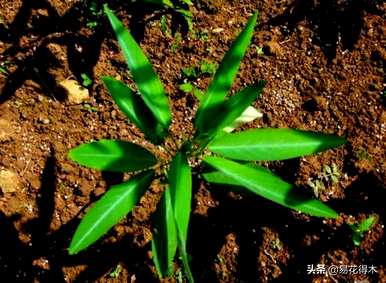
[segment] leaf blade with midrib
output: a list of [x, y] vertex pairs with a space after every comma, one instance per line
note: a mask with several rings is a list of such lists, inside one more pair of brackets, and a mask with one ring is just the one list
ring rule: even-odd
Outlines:
[[280, 160], [294, 158], [312, 154], [344, 144], [346, 140], [336, 136], [313, 132], [290, 129], [275, 129], [266, 128], [262, 129], [254, 129], [236, 133], [225, 134], [216, 138], [209, 144], [208, 149], [213, 152], [232, 159], [250, 161], [265, 160], [269, 161], [274, 160]]
[[100, 140], [93, 142], [82, 144], [70, 150], [68, 155], [70, 159], [81, 165], [91, 168], [101, 170], [119, 172], [131, 172], [146, 169], [157, 164], [157, 159], [149, 151], [138, 145], [129, 142], [117, 140]]
[[151, 171], [143, 173], [132, 178], [127, 182], [112, 186], [92, 207], [83, 218], [74, 235], [69, 248], [69, 254], [75, 254], [86, 248], [96, 241], [123, 218], [136, 204], [150, 184], [155, 172]]
[[[204, 158], [204, 162], [205, 162], [225, 175], [226, 177], [231, 179], [231, 185], [237, 184], [246, 188], [252, 192], [272, 201], [282, 205], [308, 214], [313, 216], [331, 218], [335, 218], [339, 215], [335, 211], [323, 203], [316, 199], [305, 198], [305, 197], [293, 191], [293, 185], [285, 182], [270, 172], [263, 168], [253, 167], [240, 164], [236, 162], [221, 158], [208, 156]], [[212, 182], [216, 182], [213, 178]]]
[[167, 130], [171, 122], [171, 114], [168, 99], [166, 95], [162, 84], [149, 61], [139, 46], [130, 33], [121, 22], [108, 7], [106, 3], [104, 6], [104, 10], [116, 35], [124, 56], [129, 67], [134, 80], [146, 104], [153, 113], [155, 117], [165, 130]]

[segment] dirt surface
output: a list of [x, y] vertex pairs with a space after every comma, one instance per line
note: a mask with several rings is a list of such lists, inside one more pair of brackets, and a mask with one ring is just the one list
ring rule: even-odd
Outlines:
[[[146, 4], [129, 4], [125, 1], [110, 1], [109, 5], [130, 28], [153, 64], [168, 92], [174, 113], [172, 131], [177, 139], [192, 134], [192, 120], [198, 102], [192, 94], [183, 93], [178, 87], [184, 80], [182, 69], [191, 66], [199, 66], [202, 60], [218, 63], [234, 38], [255, 10], [260, 11], [260, 21], [232, 91], [264, 78], [267, 83], [263, 93], [254, 105], [264, 114], [263, 118], [245, 127], [290, 127], [325, 132], [347, 137], [348, 145], [306, 158], [265, 164], [281, 177], [325, 202], [342, 214], [338, 221], [328, 221], [302, 215], [266, 201], [256, 196], [207, 185], [199, 179], [195, 179], [193, 210], [188, 249], [192, 259], [192, 268], [197, 282], [386, 282], [385, 215], [386, 147], [385, 75], [386, 53], [386, 4], [381, 1], [301, 1], [216, 1], [200, 0], [190, 8], [194, 17], [194, 30], [187, 33], [185, 24], [166, 12], [167, 23], [181, 32], [174, 36], [162, 32], [159, 16], [162, 11]], [[78, 166], [67, 159], [68, 150], [86, 141], [105, 138], [123, 139], [143, 145], [161, 156], [165, 153], [145, 142], [141, 133], [120, 112], [101, 83], [101, 76], [108, 75], [116, 77], [134, 86], [116, 41], [105, 18], [92, 10], [90, 1], [28, 0], [0, 0], [0, 157], [0, 277], [2, 282], [158, 282], [151, 256], [151, 217], [163, 190], [154, 183], [132, 213], [95, 245], [76, 256], [67, 255], [67, 247], [84, 211], [110, 186], [129, 176], [99, 172]], [[74, 80], [82, 84], [82, 73], [92, 79], [87, 95], [78, 100], [69, 99], [61, 84], [65, 80]], [[377, 271], [332, 275], [306, 271], [318, 265], [331, 266], [375, 266]], [[374, 214], [378, 221], [365, 236], [360, 246], [354, 246], [349, 224], [356, 223]], [[191, 80], [199, 89], [206, 89], [211, 75], [202, 74]], [[335, 179], [328, 174], [326, 166], [335, 170]], [[177, 275], [181, 266], [176, 262]], [[164, 282], [179, 282], [177, 278]]]

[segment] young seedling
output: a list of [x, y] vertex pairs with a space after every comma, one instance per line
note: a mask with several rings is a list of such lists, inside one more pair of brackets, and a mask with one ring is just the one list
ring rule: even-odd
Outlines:
[[364, 237], [365, 233], [372, 229], [372, 227], [376, 224], [377, 220], [376, 216], [372, 215], [367, 218], [363, 220], [359, 223], [350, 225], [350, 227], [352, 230], [352, 239], [355, 246], [360, 246], [361, 242]]
[[[173, 11], [182, 17], [185, 21], [190, 31], [193, 29], [193, 16], [191, 12], [189, 10], [189, 6], [193, 5], [193, 3], [189, 0], [178, 0], [174, 1], [170, 0], [137, 0], [137, 2], [145, 2], [150, 3], [161, 6], [172, 11]], [[161, 24], [162, 26], [162, 21]]]
[[81, 75], [82, 81], [82, 85], [87, 88], [87, 87], [91, 86], [93, 82], [92, 83], [92, 79], [85, 73], [82, 73]]
[[334, 184], [338, 183], [340, 178], [340, 173], [338, 168], [335, 163], [330, 166], [328, 165], [324, 165], [323, 167], [323, 171], [322, 175], [325, 180], [330, 183], [330, 182]]
[[[192, 170], [204, 163], [214, 170], [203, 174], [203, 178], [211, 183], [238, 186], [286, 207], [318, 217], [336, 218], [339, 214], [319, 200], [306, 198], [294, 191], [292, 185], [284, 181], [265, 168], [243, 161], [282, 160], [311, 154], [344, 144], [345, 140], [335, 136], [292, 129], [254, 129], [235, 133], [231, 133], [238, 124], [236, 120], [250, 110], [249, 106], [262, 91], [264, 85], [262, 81], [246, 87], [231, 97], [226, 97], [238, 71], [240, 63], [250, 43], [257, 19], [257, 13], [250, 17], [245, 27], [238, 36], [223, 59], [200, 103], [195, 119], [195, 133], [190, 137], [182, 137], [182, 143], [170, 133], [171, 113], [167, 96], [159, 79], [137, 43], [110, 9], [105, 4], [105, 11], [110, 21], [140, 94], [135, 93], [127, 85], [111, 77], [102, 77], [106, 87], [121, 110], [145, 135], [150, 141], [169, 152], [169, 156], [159, 160], [148, 150], [134, 143], [118, 140], [100, 140], [80, 145], [69, 152], [69, 158], [81, 165], [100, 170], [124, 172], [133, 172], [132, 177], [128, 181], [111, 187], [84, 216], [74, 235], [69, 248], [69, 254], [76, 254], [91, 245], [129, 213], [143, 195], [155, 176], [168, 180], [168, 185], [164, 191], [156, 212], [153, 225], [152, 254], [156, 269], [160, 277], [171, 276], [174, 271], [174, 259], [178, 250], [188, 282], [193, 282], [186, 246], [187, 244], [192, 195]], [[165, 138], [175, 141], [172, 147], [164, 143]], [[198, 165], [190, 165], [190, 160], [199, 160]]]
[[202, 74], [206, 74], [213, 75], [218, 67], [216, 63], [213, 63], [208, 61], [202, 60], [200, 66], [200, 71]]

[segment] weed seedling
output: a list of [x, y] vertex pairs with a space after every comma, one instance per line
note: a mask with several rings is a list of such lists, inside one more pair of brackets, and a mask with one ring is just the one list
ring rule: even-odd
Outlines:
[[8, 61], [4, 61], [0, 63], [0, 72], [6, 75], [8, 75], [9, 74], [8, 69], [8, 67], [7, 66], [11, 63]]
[[112, 278], [118, 278], [120, 274], [122, 271], [122, 267], [119, 263], [109, 275]]
[[[165, 9], [173, 12], [183, 18], [187, 25], [189, 30], [192, 31], [193, 29], [193, 16], [191, 12], [189, 10], [189, 6], [193, 5], [193, 3], [189, 0], [137, 0], [137, 2], [145, 2], [157, 5], [164, 8]], [[166, 19], [164, 19], [164, 22], [166, 26]], [[161, 25], [162, 27], [162, 23], [161, 21]], [[162, 17], [161, 20], [162, 22]]]
[[256, 52], [258, 56], [263, 56], [264, 55], [264, 51], [262, 47], [258, 46], [254, 47], [256, 48]]
[[206, 74], [213, 75], [218, 67], [219, 66], [215, 63], [210, 62], [203, 60], [200, 65], [200, 71], [202, 74]]
[[350, 227], [352, 230], [352, 239], [355, 246], [360, 246], [361, 242], [364, 237], [365, 233], [371, 230], [374, 225], [376, 224], [377, 220], [376, 216], [372, 215], [367, 218], [363, 220], [359, 223], [350, 225]]
[[[167, 184], [164, 190], [153, 219], [153, 237], [151, 245], [154, 264], [160, 277], [172, 276], [174, 272], [174, 261], [177, 250], [188, 281], [193, 282], [187, 250], [188, 231], [192, 196], [192, 171], [197, 170], [207, 182], [224, 186], [237, 186], [283, 206], [317, 217], [335, 218], [339, 215], [331, 208], [317, 199], [307, 198], [295, 191], [294, 186], [286, 182], [265, 168], [254, 163], [265, 160], [283, 160], [311, 154], [339, 146], [346, 142], [343, 138], [325, 134], [291, 129], [279, 129], [261, 128], [231, 133], [247, 115], [255, 115], [250, 106], [261, 93], [264, 85], [263, 80], [246, 87], [230, 97], [227, 96], [238, 71], [242, 59], [250, 43], [257, 20], [257, 13], [250, 17], [246, 25], [225, 55], [204, 95], [200, 99], [194, 122], [195, 132], [188, 136], [175, 136], [169, 130], [172, 115], [168, 99], [161, 82], [136, 41], [110, 9], [105, 4], [105, 10], [122, 50], [139, 93], [137, 94], [127, 85], [111, 77], [102, 77], [104, 84], [121, 110], [144, 134], [147, 139], [167, 153], [158, 159], [147, 149], [135, 143], [119, 140], [99, 140], [80, 145], [69, 152], [69, 158], [81, 165], [100, 170], [133, 173], [128, 181], [110, 187], [85, 215], [75, 232], [69, 248], [69, 254], [76, 254], [94, 243], [130, 212], [144, 194], [155, 177]], [[200, 170], [205, 163], [206, 170]]]
[[328, 165], [324, 165], [322, 175], [325, 180], [334, 184], [338, 183], [340, 178], [340, 173], [338, 168], [335, 163], [330, 166]]
[[87, 88], [87, 87], [91, 86], [93, 82], [92, 81], [90, 77], [85, 73], [82, 73], [81, 75], [82, 81], [82, 85]]
[[198, 75], [199, 75], [197, 70], [195, 66], [188, 66], [190, 67], [186, 67], [182, 69], [182, 73], [185, 78], [190, 79], [194, 79], [198, 77]]
[[184, 93], [188, 93], [193, 92], [194, 88], [194, 86], [190, 83], [184, 83], [179, 86], [180, 90], [184, 92]]

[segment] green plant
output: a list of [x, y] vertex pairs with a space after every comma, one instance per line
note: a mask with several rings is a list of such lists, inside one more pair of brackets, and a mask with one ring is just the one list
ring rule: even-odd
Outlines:
[[334, 162], [331, 166], [329, 165], [324, 165], [323, 168], [322, 172], [318, 173], [317, 178], [318, 179], [312, 180], [308, 180], [307, 184], [311, 187], [313, 191], [315, 196], [318, 197], [322, 192], [326, 190], [326, 185], [329, 186], [329, 185], [338, 183], [340, 178], [340, 173], [338, 168], [336, 164]]
[[198, 77], [199, 75], [198, 71], [195, 66], [190, 66], [183, 68], [182, 71], [183, 76], [189, 79], [194, 79]]
[[216, 63], [214, 63], [203, 60], [200, 65], [200, 71], [202, 74], [206, 74], [213, 75], [215, 73], [218, 66]]
[[87, 87], [91, 86], [93, 82], [92, 83], [92, 79], [85, 73], [81, 73], [82, 83], [83, 86], [87, 88]]
[[340, 173], [338, 168], [334, 162], [331, 166], [327, 165], [324, 165], [322, 175], [325, 180], [334, 184], [339, 182], [340, 177]]
[[182, 40], [182, 37], [180, 33], [176, 33], [174, 37], [173, 43], [172, 43], [171, 47], [171, 51], [174, 53], [176, 53], [179, 48], [180, 48]]
[[97, 1], [91, 1], [90, 3], [86, 2], [85, 4], [88, 6], [89, 14], [87, 18], [86, 26], [90, 29], [93, 30], [97, 28], [100, 23], [100, 17], [102, 16], [103, 12], [100, 5]]
[[8, 61], [4, 61], [0, 63], [0, 72], [6, 75], [10, 74], [9, 73], [8, 68], [7, 66], [11, 63]]
[[118, 278], [120, 274], [122, 271], [122, 267], [119, 263], [109, 274], [110, 277], [113, 278]]
[[194, 66], [190, 66], [182, 68], [182, 72], [183, 76], [187, 79], [195, 79], [205, 74], [213, 75], [218, 67], [219, 66], [215, 63], [209, 61], [203, 60], [200, 63], [199, 67]]
[[[145, 2], [150, 3], [161, 6], [174, 12], [181, 16], [186, 22], [187, 25], [190, 31], [193, 29], [193, 16], [191, 12], [190, 13], [189, 8], [193, 3], [189, 0], [178, 0], [174, 1], [170, 0], [136, 0], [136, 2]], [[164, 25], [163, 30], [165, 27]], [[162, 26], [162, 21], [161, 24]]]
[[260, 56], [264, 55], [264, 49], [263, 48], [259, 46], [255, 46], [257, 55]]
[[[171, 123], [171, 113], [168, 100], [161, 83], [148, 60], [131, 35], [109, 8], [105, 5], [105, 11], [115, 33], [140, 94], [134, 93], [128, 86], [111, 77], [102, 77], [106, 87], [121, 110], [146, 136], [153, 143], [164, 149], [168, 156], [158, 159], [147, 149], [134, 143], [117, 140], [100, 140], [81, 145], [69, 151], [69, 158], [77, 163], [94, 169], [134, 173], [128, 181], [111, 187], [84, 216], [72, 239], [69, 249], [69, 254], [75, 254], [88, 247], [102, 236], [131, 210], [150, 185], [154, 177], [159, 178], [166, 187], [154, 216], [152, 248], [154, 262], [159, 276], [171, 276], [173, 272], [173, 261], [178, 250], [188, 281], [193, 283], [193, 277], [189, 265], [189, 257], [186, 249], [192, 194], [192, 171], [203, 162], [214, 169], [202, 175], [210, 183], [241, 186], [250, 191], [282, 205], [314, 216], [335, 218], [338, 214], [332, 209], [318, 200], [305, 198], [294, 191], [293, 186], [280, 179], [268, 170], [255, 164], [243, 164], [236, 161], [282, 160], [314, 153], [343, 144], [346, 140], [334, 136], [291, 129], [256, 129], [235, 133], [230, 133], [237, 125], [236, 120], [250, 109], [250, 105], [262, 91], [265, 82], [260, 81], [256, 84], [245, 88], [229, 98], [226, 98], [239, 67], [241, 61], [250, 43], [257, 19], [257, 12], [251, 17], [224, 57], [205, 95], [201, 99], [195, 119], [195, 133], [186, 137], [176, 137], [168, 130]], [[165, 139], [172, 142], [164, 143]]]
[[83, 104], [83, 109], [88, 111], [89, 112], [97, 112], [98, 110], [96, 107], [91, 105], [87, 103]]
[[370, 230], [375, 225], [377, 221], [377, 217], [373, 215], [372, 215], [367, 218], [363, 220], [359, 223], [350, 225], [350, 227], [352, 230], [352, 238], [354, 245], [359, 246], [360, 246], [362, 239], [364, 238], [364, 234]]

